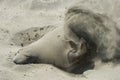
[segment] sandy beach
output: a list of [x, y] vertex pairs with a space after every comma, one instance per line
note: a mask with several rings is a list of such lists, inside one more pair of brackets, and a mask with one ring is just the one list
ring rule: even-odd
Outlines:
[[[22, 37], [18, 35], [16, 36], [15, 34], [26, 31], [26, 29], [31, 37], [31, 38], [35, 38], [30, 34], [34, 34], [33, 29], [37, 29], [42, 27], [51, 26], [51, 25], [56, 27], [59, 26], [63, 26], [64, 18], [64, 14], [67, 8], [72, 5], [74, 4], [81, 5], [88, 8], [93, 11], [105, 14], [109, 16], [116, 22], [119, 27], [117, 28], [120, 28], [120, 13], [119, 15], [120, 9], [120, 0], [77, 0], [73, 1], [67, 0], [19, 0], [0, 0], [0, 62], [0, 80], [120, 80], [120, 65], [115, 65], [111, 63], [104, 64], [100, 62], [96, 62], [96, 66], [95, 69], [86, 71], [82, 74], [74, 74], [68, 73], [57, 68], [52, 65], [44, 64], [34, 64], [20, 65], [16, 65], [12, 60], [16, 53], [21, 47], [22, 49], [21, 42], [23, 42], [26, 44], [23, 46], [33, 43], [26, 40], [28, 39], [25, 35], [25, 40], [20, 41], [18, 37], [19, 37], [21, 38]], [[33, 41], [37, 40], [42, 36], [41, 33], [45, 33], [49, 31], [50, 30], [54, 29], [50, 27], [49, 28], [45, 28], [45, 30], [39, 31], [37, 32], [40, 36], [34, 39]], [[11, 39], [15, 38], [15, 42]]]

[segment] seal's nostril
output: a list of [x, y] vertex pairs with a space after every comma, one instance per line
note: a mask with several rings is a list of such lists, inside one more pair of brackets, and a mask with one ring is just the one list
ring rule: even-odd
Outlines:
[[19, 64], [14, 60], [13, 62], [16, 64]]
[[13, 63], [18, 64], [19, 64], [17, 60], [14, 58], [13, 61]]

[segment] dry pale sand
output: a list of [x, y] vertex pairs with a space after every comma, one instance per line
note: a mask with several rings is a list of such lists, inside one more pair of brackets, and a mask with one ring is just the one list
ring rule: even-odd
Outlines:
[[120, 13], [119, 15], [120, 9], [120, 0], [76, 0], [72, 1], [68, 0], [0, 0], [0, 62], [0, 80], [120, 80], [120, 65], [114, 65], [111, 63], [103, 64], [99, 62], [96, 63], [96, 65], [95, 69], [86, 71], [82, 74], [76, 74], [78, 75], [68, 73], [61, 70], [51, 65], [43, 64], [33, 64], [21, 65], [17, 65], [12, 62], [12, 59], [17, 51], [17, 50], [21, 48], [21, 46], [15, 45], [13, 45], [11, 38], [18, 39], [15, 37], [15, 34], [21, 31], [28, 29], [32, 27], [41, 27], [51, 25], [58, 26], [62, 26], [63, 24], [64, 12], [67, 7], [75, 3], [81, 5], [90, 9], [96, 12], [107, 14], [109, 16], [120, 25]]

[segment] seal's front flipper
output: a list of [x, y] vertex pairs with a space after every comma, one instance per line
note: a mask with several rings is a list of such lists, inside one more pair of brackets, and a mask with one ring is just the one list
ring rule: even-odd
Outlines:
[[73, 49], [69, 51], [68, 55], [68, 59], [71, 63], [72, 60], [72, 62], [77, 59], [81, 56], [87, 52], [87, 45], [86, 41], [82, 38], [81, 38], [78, 44], [75, 44], [75, 43], [71, 41], [69, 42], [72, 48]]

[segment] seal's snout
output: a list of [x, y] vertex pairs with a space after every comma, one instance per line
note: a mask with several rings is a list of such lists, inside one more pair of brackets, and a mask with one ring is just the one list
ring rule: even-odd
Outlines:
[[13, 62], [16, 64], [24, 64], [26, 62], [27, 58], [26, 56], [19, 54], [18, 54], [13, 58]]
[[18, 58], [14, 59], [13, 58], [13, 62], [16, 64], [26, 64], [26, 60], [16, 59]]
[[15, 57], [14, 56], [13, 61], [15, 64], [20, 64], [20, 61]]
[[16, 64], [20, 64], [15, 60], [12, 61]]
[[30, 57], [32, 56], [26, 56], [22, 54], [18, 54], [13, 58], [13, 62], [16, 64], [22, 64], [35, 63], [39, 63], [40, 61], [38, 57], [32, 57], [34, 56]]

